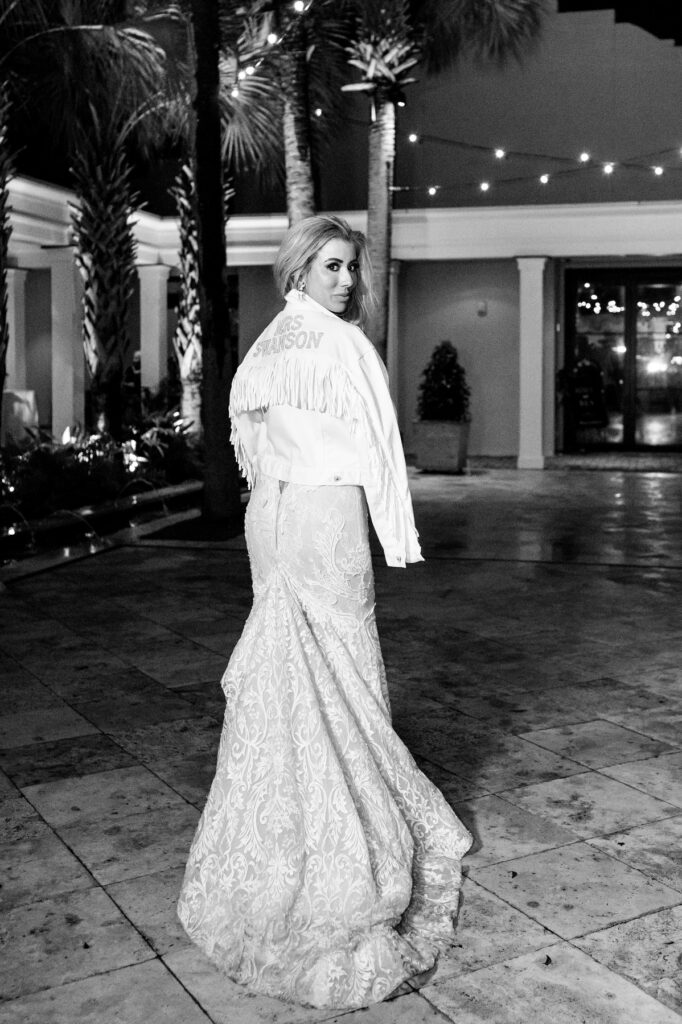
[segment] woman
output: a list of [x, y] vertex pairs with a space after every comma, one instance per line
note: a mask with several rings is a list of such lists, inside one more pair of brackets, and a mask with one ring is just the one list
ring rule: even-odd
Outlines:
[[391, 726], [388, 693], [374, 615], [373, 576], [368, 542], [367, 505], [389, 566], [421, 560], [402, 450], [383, 365], [360, 327], [367, 309], [368, 256], [364, 237], [335, 216], [310, 217], [289, 230], [273, 268], [286, 305], [252, 347], [235, 376], [231, 396], [233, 440], [240, 465], [252, 488], [245, 527], [254, 587], [254, 606], [222, 680], [227, 706], [215, 777], [190, 853], [178, 911], [186, 931], [218, 967], [253, 991], [316, 1007], [358, 1008], [383, 999], [405, 980], [431, 968], [440, 950], [451, 943], [460, 882], [460, 860], [472, 841], [439, 792], [421, 772]]

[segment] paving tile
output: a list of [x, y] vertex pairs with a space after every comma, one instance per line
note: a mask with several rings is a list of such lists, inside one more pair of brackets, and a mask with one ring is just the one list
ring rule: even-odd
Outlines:
[[679, 1024], [679, 1016], [631, 983], [567, 944], [561, 944], [527, 954], [461, 977], [433, 983], [423, 990], [424, 997], [458, 1024], [526, 1024], [551, 1020], [553, 1024], [663, 1024]]
[[115, 735], [116, 743], [142, 761], [164, 757], [178, 759], [186, 755], [206, 753], [211, 754], [215, 762], [222, 728], [222, 724], [207, 716], [200, 716], [156, 725], [151, 724], [141, 728], [117, 731]]
[[657, 910], [682, 903], [682, 894], [584, 843], [579, 843], [490, 866], [470, 869], [470, 875], [476, 882], [497, 895], [563, 938], [570, 938]]
[[449, 1019], [436, 1009], [425, 999], [415, 993], [408, 993], [354, 1012], [337, 1012], [330, 1017], [318, 1018], [328, 1024], [445, 1024]]
[[144, 766], [135, 766], [90, 774], [82, 777], [61, 780], [25, 787], [23, 791], [25, 796], [53, 827], [72, 826], [80, 822], [108, 820], [170, 806], [184, 806], [184, 801]]
[[9, 672], [0, 672], [0, 679], [2, 679], [2, 709], [4, 715], [14, 714], [28, 710], [41, 710], [47, 708], [58, 708], [63, 707], [64, 703], [58, 695], [28, 672], [20, 670]]
[[189, 687], [174, 687], [174, 692], [192, 704], [201, 715], [209, 716], [222, 722], [225, 711], [225, 697], [220, 684], [220, 679], [216, 678], [200, 683], [196, 683]]
[[495, 795], [487, 795], [456, 804], [454, 810], [474, 836], [474, 845], [465, 857], [465, 863], [471, 866], [500, 862], [578, 841], [579, 837], [573, 832], [559, 826], [547, 818], [532, 813]]
[[193, 705], [179, 697], [157, 682], [158, 692], [152, 693], [144, 690], [136, 693], [113, 695], [98, 700], [75, 704], [75, 708], [82, 716], [108, 734], [131, 729], [147, 723], [152, 724], [191, 717], [198, 714]]
[[483, 731], [477, 732], [467, 730], [459, 734], [455, 731], [449, 736], [440, 732], [426, 733], [416, 742], [416, 750], [456, 774], [475, 783], [489, 792], [497, 792], [517, 786], [531, 785], [544, 781], [568, 776], [581, 772], [581, 766], [568, 759], [542, 749], [515, 736]]
[[682, 974], [680, 970], [680, 951], [682, 947], [682, 906], [664, 910], [575, 939], [574, 943], [581, 949], [616, 973], [630, 980], [666, 1006], [682, 1015]]
[[669, 743], [679, 749], [682, 745], [682, 708], [672, 711], [665, 708], [646, 710], [634, 714], [630, 712], [614, 712], [607, 715], [610, 720], [658, 740]]
[[37, 710], [22, 710], [13, 714], [0, 716], [0, 748], [13, 748], [40, 742], [84, 735], [98, 732], [97, 728], [66, 705], [59, 707], [53, 707]]
[[549, 818], [559, 825], [584, 838], [615, 832], [636, 825], [669, 817], [678, 813], [679, 808], [596, 772], [587, 772], [578, 775], [505, 791], [504, 798], [537, 814]]
[[626, 729], [611, 722], [597, 720], [522, 733], [522, 738], [592, 768], [597, 768], [654, 756], [675, 749], [668, 744], [654, 740], [630, 729]]
[[0, 764], [17, 786], [23, 787], [59, 779], [63, 779], [136, 764], [136, 759], [108, 737], [98, 732], [93, 734], [14, 748], [0, 750]]
[[159, 684], [139, 670], [122, 663], [114, 668], [110, 666], [96, 667], [86, 665], [77, 670], [62, 671], [50, 683], [50, 688], [71, 703], [84, 703], [96, 700], [103, 700], [111, 696], [128, 695], [134, 696], [148, 694], [152, 695], [162, 692]]
[[191, 754], [181, 759], [173, 758], [156, 758], [147, 762], [150, 769], [171, 788], [186, 800], [202, 810], [215, 774], [216, 759], [213, 754]]
[[260, 995], [249, 994], [241, 987], [219, 972], [195, 946], [174, 951], [163, 957], [163, 961], [185, 988], [189, 991], [215, 1024], [268, 1024], [313, 1024], [333, 1018], [333, 1011], [305, 1008]]
[[210, 1020], [166, 968], [156, 959], [25, 996], [0, 1005], [0, 1024], [104, 1024], [210, 1024]]
[[453, 804], [476, 796], [485, 794], [485, 788], [473, 780], [463, 778], [424, 758], [417, 757], [416, 761], [419, 768], [441, 791], [449, 803]]
[[174, 804], [142, 813], [111, 819], [105, 822], [95, 819], [72, 826], [59, 826], [59, 833], [64, 842], [83, 862], [101, 884], [105, 885], [185, 864], [199, 817], [197, 809], [183, 802], [179, 806]]
[[633, 828], [623, 832], [587, 841], [590, 845], [625, 863], [637, 868], [643, 873], [664, 883], [682, 893], [682, 814], [676, 817]]
[[41, 836], [47, 832], [49, 828], [31, 804], [21, 795], [7, 797], [0, 802], [0, 835], [4, 843]]
[[603, 768], [602, 773], [648, 794], [678, 806], [682, 808], [682, 752], [671, 754], [666, 754], [650, 759]]
[[184, 864], [107, 886], [107, 892], [156, 952], [165, 955], [175, 949], [190, 946], [191, 942], [177, 916], [177, 903], [184, 875]]
[[21, 796], [15, 784], [5, 772], [0, 770], [0, 803], [4, 800]]
[[146, 644], [137, 649], [131, 646], [125, 648], [125, 658], [128, 663], [135, 666], [167, 687], [184, 686], [222, 676], [226, 666], [226, 660], [222, 655], [210, 653], [202, 647], [176, 636], [174, 641], [166, 641]]
[[4, 951], [0, 968], [0, 989], [5, 999], [13, 999], [32, 992], [88, 977], [94, 974], [153, 958], [153, 952], [126, 920], [112, 901], [100, 888], [82, 892], [74, 892], [7, 911], [0, 920], [0, 942]]
[[26, 838], [18, 838], [13, 842], [1, 842], [0, 847], [0, 911], [74, 890], [92, 888], [95, 884], [94, 879], [52, 831], [45, 827]]
[[448, 977], [457, 977], [528, 951], [541, 948], [559, 939], [547, 929], [478, 884], [472, 878], [466, 878], [463, 888], [453, 947], [441, 956], [433, 980], [438, 981]]

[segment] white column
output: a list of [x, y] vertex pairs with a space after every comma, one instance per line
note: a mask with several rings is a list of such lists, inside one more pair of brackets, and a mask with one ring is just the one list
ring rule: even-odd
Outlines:
[[67, 426], [84, 422], [85, 363], [82, 344], [80, 299], [81, 295], [81, 280], [71, 256], [51, 265], [52, 393], [52, 433], [58, 440]]
[[388, 312], [387, 341], [387, 367], [389, 378], [389, 388], [392, 399], [397, 409], [399, 397], [399, 354], [398, 331], [398, 293], [400, 266], [400, 260], [391, 260], [390, 264], [389, 281]]
[[517, 259], [520, 278], [520, 294], [519, 409], [519, 449], [517, 463], [518, 469], [544, 469], [543, 430], [543, 288], [546, 257], [526, 257]]
[[6, 271], [7, 279], [7, 316], [9, 331], [9, 342], [6, 358], [6, 378], [5, 387], [12, 389], [26, 389], [26, 300], [25, 289], [28, 270], [10, 268]]
[[141, 386], [155, 390], [167, 372], [168, 338], [167, 282], [171, 267], [160, 265], [138, 266], [137, 270], [140, 284], [140, 344], [141, 366]]

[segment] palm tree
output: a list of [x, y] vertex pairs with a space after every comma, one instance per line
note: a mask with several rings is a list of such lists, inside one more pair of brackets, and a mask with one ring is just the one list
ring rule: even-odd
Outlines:
[[280, 0], [255, 0], [248, 31], [257, 33], [262, 51], [262, 71], [277, 85], [279, 98], [275, 114], [281, 126], [281, 143], [284, 155], [285, 184], [288, 217], [290, 225], [316, 212], [315, 166], [322, 146], [331, 136], [340, 119], [341, 107], [340, 87], [345, 79], [346, 47], [352, 38], [353, 21], [350, 0], [305, 0], [297, 4]]
[[78, 202], [73, 214], [76, 261], [84, 281], [83, 318], [83, 343], [95, 406], [100, 405], [109, 431], [117, 438], [121, 430], [121, 385], [125, 355], [130, 346], [128, 315], [135, 268], [135, 249], [130, 218], [136, 204], [130, 181], [132, 171], [128, 150], [133, 141], [143, 141], [145, 123], [159, 104], [152, 103], [164, 81], [165, 55], [141, 25], [125, 22], [126, 4], [120, 0], [90, 0], [87, 4], [72, 0], [47, 5], [34, 0], [3, 0], [1, 11], [3, 33], [0, 70], [18, 113], [30, 113], [32, 123], [48, 135], [56, 149], [70, 154]]
[[545, 11], [545, 0], [358, 0], [355, 38], [349, 49], [349, 63], [361, 73], [361, 81], [346, 85], [344, 89], [367, 92], [371, 100], [371, 118], [369, 138], [368, 229], [377, 304], [369, 332], [380, 354], [385, 358], [387, 341], [392, 197], [395, 151], [396, 104], [404, 102], [403, 89], [416, 81], [411, 72], [420, 64], [429, 73], [437, 73], [455, 64], [467, 53], [484, 60], [501, 63], [510, 58], [520, 59], [526, 49], [539, 35]]

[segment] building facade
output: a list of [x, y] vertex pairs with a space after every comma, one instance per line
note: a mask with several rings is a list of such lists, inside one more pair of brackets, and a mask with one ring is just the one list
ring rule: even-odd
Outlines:
[[[457, 346], [472, 389], [471, 455], [515, 457], [518, 467], [541, 469], [553, 453], [593, 447], [682, 449], [682, 296], [682, 201], [447, 208], [398, 210], [394, 216], [388, 368], [406, 449], [410, 453], [419, 377], [436, 343], [447, 338]], [[70, 192], [26, 179], [12, 182], [9, 293], [10, 346], [7, 360], [6, 409], [17, 399], [36, 409], [39, 423], [56, 437], [83, 418], [86, 377], [80, 331], [80, 285], [70, 242]], [[177, 223], [142, 211], [136, 218], [138, 283], [132, 336], [140, 353], [142, 385], [154, 389], [165, 374], [174, 324], [173, 295], [177, 287]], [[270, 268], [287, 224], [283, 214], [232, 217], [227, 228], [228, 268], [237, 280], [240, 348], [242, 354], [279, 307]], [[343, 213], [356, 227], [365, 227], [364, 212]]]

